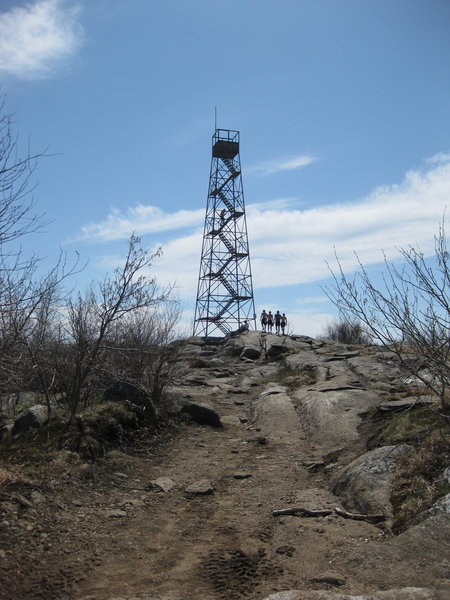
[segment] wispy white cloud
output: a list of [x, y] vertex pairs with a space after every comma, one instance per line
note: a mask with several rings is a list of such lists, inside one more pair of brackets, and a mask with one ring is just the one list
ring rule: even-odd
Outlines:
[[275, 159], [263, 162], [258, 165], [251, 166], [245, 171], [248, 173], [258, 173], [267, 175], [282, 171], [299, 169], [307, 166], [317, 161], [316, 157], [305, 155], [294, 156], [294, 157]]
[[0, 13], [0, 74], [9, 75], [28, 80], [49, 76], [57, 66], [76, 53], [83, 41], [83, 30], [79, 20], [82, 6], [78, 3], [68, 3], [64, 0], [37, 0], [22, 7], [13, 7], [10, 11]]
[[117, 240], [127, 238], [133, 233], [140, 235], [148, 234], [202, 225], [205, 213], [204, 208], [192, 211], [182, 210], [172, 213], [167, 213], [155, 206], [139, 204], [124, 211], [112, 207], [111, 213], [102, 221], [98, 223], [90, 223], [84, 226], [75, 240], [85, 240], [97, 242]]

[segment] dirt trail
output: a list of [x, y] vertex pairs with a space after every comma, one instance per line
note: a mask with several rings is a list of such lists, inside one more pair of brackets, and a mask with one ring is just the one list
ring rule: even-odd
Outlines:
[[[382, 536], [381, 530], [364, 522], [348, 521], [333, 515], [325, 518], [273, 517], [271, 511], [293, 505], [316, 509], [334, 508], [337, 500], [322, 487], [320, 477], [312, 475], [303, 465], [312, 457], [306, 442], [297, 434], [295, 443], [291, 434], [299, 425], [285, 422], [284, 426], [279, 423], [270, 433], [279, 439], [274, 442], [249, 425], [227, 426], [223, 431], [191, 425], [164, 450], [157, 464], [149, 462], [145, 478], [169, 477], [177, 484], [170, 492], [152, 491], [141, 509], [131, 517], [111, 521], [111, 537], [115, 542], [99, 565], [79, 588], [79, 598], [103, 600], [118, 597], [161, 598], [165, 600], [262, 598], [272, 592], [292, 588], [323, 588], [325, 584], [311, 583], [311, 579], [330, 570], [342, 570], [348, 553], [354, 554], [358, 547]], [[232, 399], [219, 399], [217, 408], [222, 416], [245, 417], [245, 406], [235, 405]], [[190, 496], [185, 490], [192, 482], [207, 478], [215, 489], [211, 495]], [[361, 583], [349, 580], [343, 588], [348, 591], [361, 589]], [[257, 396], [261, 389], [254, 388], [253, 395]]]

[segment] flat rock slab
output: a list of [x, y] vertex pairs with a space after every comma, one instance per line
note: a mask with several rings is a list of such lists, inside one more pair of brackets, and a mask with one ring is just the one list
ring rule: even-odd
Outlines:
[[358, 427], [361, 423], [361, 415], [379, 404], [379, 396], [371, 391], [356, 389], [343, 389], [331, 391], [307, 391], [300, 389], [292, 393], [303, 428], [311, 444], [322, 447], [323, 454], [348, 445], [359, 437]]
[[266, 388], [260, 395], [261, 397], [264, 396], [273, 394], [277, 394], [286, 393], [287, 389], [285, 386], [282, 386], [274, 383], [270, 383]]
[[424, 406], [428, 406], [433, 404], [433, 397], [429, 396], [425, 397], [416, 397], [412, 396], [399, 400], [395, 400], [384, 403], [378, 406], [378, 410], [385, 412], [399, 412], [410, 409], [416, 407]]
[[331, 382], [321, 382], [312, 387], [308, 388], [308, 391], [318, 391], [322, 392], [337, 391], [349, 390], [354, 389], [361, 389], [360, 386], [356, 386], [348, 383], [335, 383]]
[[123, 510], [109, 510], [104, 513], [107, 518], [123, 518], [127, 517], [127, 512]]
[[328, 590], [304, 591], [296, 590], [288, 590], [272, 594], [262, 600], [441, 600], [444, 596], [439, 596], [432, 590], [427, 588], [407, 587], [388, 590], [371, 593], [366, 593], [355, 595], [351, 595], [331, 592]]
[[250, 406], [250, 411], [252, 422], [260, 429], [264, 436], [271, 440], [288, 443], [297, 443], [300, 437], [301, 427], [295, 408], [290, 397], [285, 393], [277, 391], [262, 393]]
[[193, 483], [185, 489], [186, 493], [193, 496], [198, 495], [209, 495], [214, 492], [214, 488], [212, 484], [209, 480], [205, 479], [201, 479]]
[[171, 479], [167, 477], [160, 477], [150, 482], [152, 487], [160, 490], [166, 493], [173, 489], [176, 485], [176, 483]]
[[285, 362], [287, 366], [293, 369], [301, 371], [307, 369], [314, 367], [323, 366], [323, 357], [317, 354], [312, 350], [310, 349], [305, 351], [290, 355], [285, 358]]

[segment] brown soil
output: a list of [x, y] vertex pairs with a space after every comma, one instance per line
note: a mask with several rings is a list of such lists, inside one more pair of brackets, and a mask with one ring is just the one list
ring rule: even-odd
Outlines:
[[[272, 516], [272, 511], [293, 506], [331, 510], [339, 501], [328, 492], [326, 468], [309, 463], [315, 452], [304, 439], [270, 442], [245, 422], [245, 407], [251, 395], [224, 395], [214, 400], [220, 416], [231, 415], [244, 419], [244, 423], [217, 429], [182, 421], [156, 442], [135, 446], [133, 451], [114, 451], [97, 463], [84, 463], [69, 451], [52, 455], [43, 471], [27, 481], [4, 473], [1, 491], [0, 599], [91, 600], [133, 599], [190, 600], [261, 599], [273, 592], [290, 589], [329, 589], [352, 595], [410, 585], [445, 589], [448, 566], [443, 535], [437, 521], [433, 540], [425, 539], [419, 528], [407, 531], [404, 537], [387, 536], [380, 527], [361, 521], [347, 520], [335, 514], [326, 517]], [[191, 495], [185, 488], [200, 479], [208, 479], [214, 489], [209, 495]], [[176, 486], [166, 493], [149, 483], [162, 476], [172, 479]], [[262, 391], [254, 387], [254, 396]]]

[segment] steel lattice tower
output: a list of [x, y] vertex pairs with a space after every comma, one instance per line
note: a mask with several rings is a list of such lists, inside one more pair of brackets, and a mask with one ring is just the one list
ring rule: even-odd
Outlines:
[[239, 131], [216, 129], [212, 139], [212, 154], [207, 205], [206, 211], [194, 324], [194, 335], [226, 334], [238, 328], [245, 320], [252, 321], [256, 318], [255, 313], [247, 231], [239, 149]]

